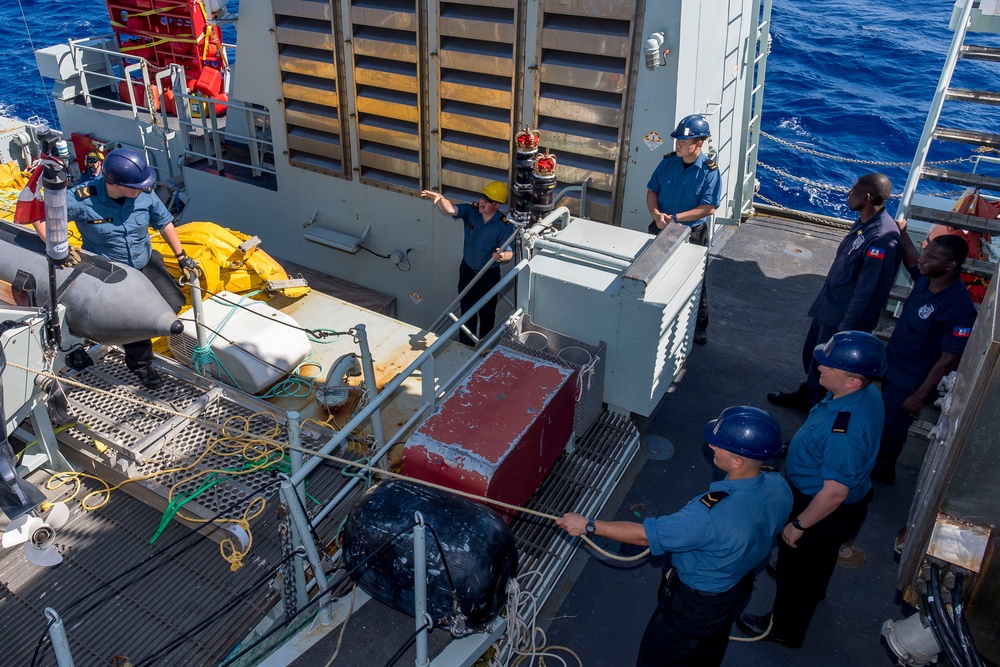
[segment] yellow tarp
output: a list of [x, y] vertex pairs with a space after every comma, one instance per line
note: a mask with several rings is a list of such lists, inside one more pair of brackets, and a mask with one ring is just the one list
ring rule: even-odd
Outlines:
[[[212, 293], [229, 291], [241, 294], [252, 291], [265, 290], [267, 281], [287, 280], [289, 276], [281, 266], [258, 246], [253, 248], [245, 255], [238, 249], [239, 245], [251, 237], [209, 222], [193, 222], [175, 227], [187, 254], [198, 262], [203, 272], [201, 283], [203, 290]], [[150, 229], [151, 246], [163, 256], [165, 265], [172, 274], [179, 277], [180, 272], [175, 255], [157, 231]], [[290, 298], [297, 298], [309, 293], [310, 287], [297, 287], [278, 290], [281, 295]], [[74, 223], [69, 222], [69, 238], [72, 245], [79, 247], [83, 243]]]
[[30, 176], [29, 172], [22, 172], [16, 161], [0, 164], [0, 219], [13, 223], [13, 216], [17, 198], [19, 194], [26, 184]]
[[[258, 247], [253, 248], [245, 255], [238, 250], [239, 245], [252, 237], [209, 222], [192, 222], [177, 227], [177, 231], [186, 253], [200, 264], [203, 272], [202, 288], [213, 293], [224, 291], [239, 293], [266, 289], [266, 281], [288, 280], [289, 276], [278, 263]], [[173, 253], [159, 234], [154, 232], [151, 236], [152, 247], [163, 255], [167, 268], [176, 275], [181, 274]], [[289, 298], [302, 297], [310, 291], [309, 287], [279, 289], [280, 294]]]

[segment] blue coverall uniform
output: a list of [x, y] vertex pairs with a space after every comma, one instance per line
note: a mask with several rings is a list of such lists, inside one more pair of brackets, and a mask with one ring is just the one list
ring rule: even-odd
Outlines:
[[[453, 218], [463, 220], [465, 227], [463, 250], [463, 260], [459, 268], [458, 292], [463, 291], [480, 270], [490, 261], [492, 253], [498, 248], [504, 251], [508, 250], [506, 243], [513, 230], [499, 210], [488, 221], [484, 221], [477, 204], [459, 204]], [[495, 263], [460, 301], [462, 313], [466, 313], [490, 290], [501, 280], [500, 266]], [[493, 296], [467, 323], [468, 329], [480, 340], [494, 329], [498, 296]], [[463, 333], [459, 335], [461, 342], [472, 346], [473, 340]]]
[[962, 355], [974, 324], [977, 312], [968, 291], [960, 279], [937, 293], [929, 291], [930, 278], [921, 275], [916, 265], [909, 271], [914, 280], [914, 286], [904, 305], [901, 315], [887, 346], [887, 371], [882, 384], [882, 397], [885, 409], [885, 419], [879, 454], [874, 473], [877, 479], [882, 472], [892, 469], [906, 441], [908, 430], [915, 418], [903, 411], [902, 405], [922, 384], [943, 353]]
[[[174, 219], [159, 198], [150, 193], [143, 192], [136, 198], [113, 199], [108, 195], [103, 176], [98, 176], [85, 185], [76, 188], [67, 199], [67, 217], [76, 224], [83, 241], [83, 249], [137, 269], [146, 276], [175, 312], [179, 312], [185, 302], [185, 298], [164, 265], [160, 254], [152, 249], [149, 238], [148, 227], [160, 231]], [[142, 371], [151, 365], [153, 357], [152, 344], [148, 339], [123, 345], [127, 367], [134, 371]]]
[[805, 422], [791, 441], [786, 461], [786, 474], [793, 493], [793, 507], [787, 521], [794, 519], [808, 506], [827, 480], [838, 482], [849, 488], [847, 497], [832, 513], [807, 529], [792, 548], [780, 539], [776, 575], [777, 591], [774, 603], [772, 634], [793, 646], [801, 645], [818, 602], [825, 597], [828, 584], [836, 566], [840, 546], [855, 537], [866, 517], [867, 507], [872, 497], [872, 486], [869, 477], [875, 463], [884, 415], [880, 394], [874, 385], [870, 385], [838, 398], [831, 395], [812, 408]]
[[719, 481], [712, 484], [709, 493], [694, 499], [673, 515], [645, 519], [644, 528], [652, 555], [670, 554], [671, 560], [664, 572], [674, 572], [662, 588], [658, 605], [647, 626], [641, 643], [637, 666], [696, 665], [700, 667], [717, 667], [723, 660], [733, 619], [751, 593], [754, 568], [766, 558], [790, 511], [792, 496], [787, 484], [777, 473], [764, 473], [751, 478]]
[[819, 384], [818, 366], [813, 356], [815, 345], [826, 343], [836, 332], [853, 330], [871, 332], [877, 324], [902, 259], [902, 252], [898, 226], [884, 209], [867, 221], [856, 220], [838, 248], [833, 263], [821, 288], [808, 313], [813, 320], [803, 346], [802, 355], [810, 403], [820, 402], [826, 392]]
[[[719, 206], [721, 199], [721, 180], [717, 166], [702, 152], [691, 165], [686, 165], [682, 159], [672, 152], [662, 158], [647, 184], [647, 189], [657, 194], [659, 211], [669, 214], [687, 211], [701, 205]], [[709, 222], [711, 215], [692, 221], [679, 223], [691, 228], [689, 242], [704, 247], [709, 247]], [[702, 281], [696, 325], [698, 331], [706, 331], [708, 323], [707, 283], [707, 269]], [[660, 231], [654, 220], [647, 229], [650, 234], [657, 235]]]

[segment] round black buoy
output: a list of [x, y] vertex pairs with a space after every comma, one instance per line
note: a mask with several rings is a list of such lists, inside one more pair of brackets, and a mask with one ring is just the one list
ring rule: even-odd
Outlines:
[[[351, 570], [371, 557], [372, 559], [352, 575], [356, 583], [374, 599], [412, 616], [414, 612], [413, 527], [415, 513], [420, 512], [426, 525], [434, 530], [441, 544], [440, 551], [429, 529], [426, 540], [427, 581], [427, 611], [435, 621], [452, 614], [452, 592], [442, 558], [442, 553], [454, 583], [460, 610], [466, 617], [466, 625], [474, 629], [481, 628], [498, 614], [505, 602], [507, 582], [516, 573], [517, 553], [513, 536], [507, 524], [493, 511], [484, 505], [406, 481], [392, 480], [374, 487], [364, 494], [348, 516], [343, 533], [344, 564]], [[377, 555], [371, 556], [396, 535], [396, 539]]]

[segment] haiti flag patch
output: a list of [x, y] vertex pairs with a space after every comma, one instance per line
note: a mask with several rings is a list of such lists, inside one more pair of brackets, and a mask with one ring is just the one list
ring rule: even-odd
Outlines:
[[971, 328], [963, 327], [955, 327], [953, 331], [953, 335], [957, 337], [968, 338], [971, 333]]
[[870, 247], [867, 253], [867, 256], [872, 258], [879, 259], [884, 259], [885, 255], [885, 251], [882, 249], [874, 247]]

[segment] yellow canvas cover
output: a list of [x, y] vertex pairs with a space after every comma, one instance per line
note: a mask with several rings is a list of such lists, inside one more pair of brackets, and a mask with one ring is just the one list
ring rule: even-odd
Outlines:
[[[191, 222], [177, 227], [177, 232], [187, 254], [198, 262], [203, 271], [202, 288], [212, 293], [227, 291], [243, 294], [247, 292], [266, 289], [267, 281], [287, 280], [289, 276], [281, 266], [258, 246], [252, 248], [244, 255], [239, 249], [240, 244], [252, 237], [210, 222]], [[173, 252], [158, 233], [151, 232], [152, 247], [163, 255], [165, 265], [175, 275], [181, 274]], [[290, 298], [302, 297], [310, 291], [310, 287], [297, 287], [278, 290], [281, 295]]]
[[27, 183], [30, 174], [22, 171], [16, 162], [0, 163], [0, 219], [13, 223], [13, 216], [18, 195]]
[[[202, 288], [207, 292], [216, 293], [227, 291], [242, 294], [253, 291], [265, 290], [267, 281], [287, 280], [289, 276], [281, 266], [258, 246], [251, 248], [245, 255], [240, 251], [239, 245], [252, 237], [210, 222], [192, 222], [175, 227], [187, 254], [198, 262], [203, 271]], [[175, 255], [157, 231], [150, 229], [151, 246], [163, 255], [164, 263], [172, 274], [179, 277], [181, 273]], [[309, 293], [310, 287], [295, 287], [278, 290], [281, 295], [290, 298], [297, 298]], [[74, 223], [69, 222], [69, 240], [72, 245], [78, 247], [83, 243]], [[186, 295], [190, 306], [188, 290], [184, 289]]]

